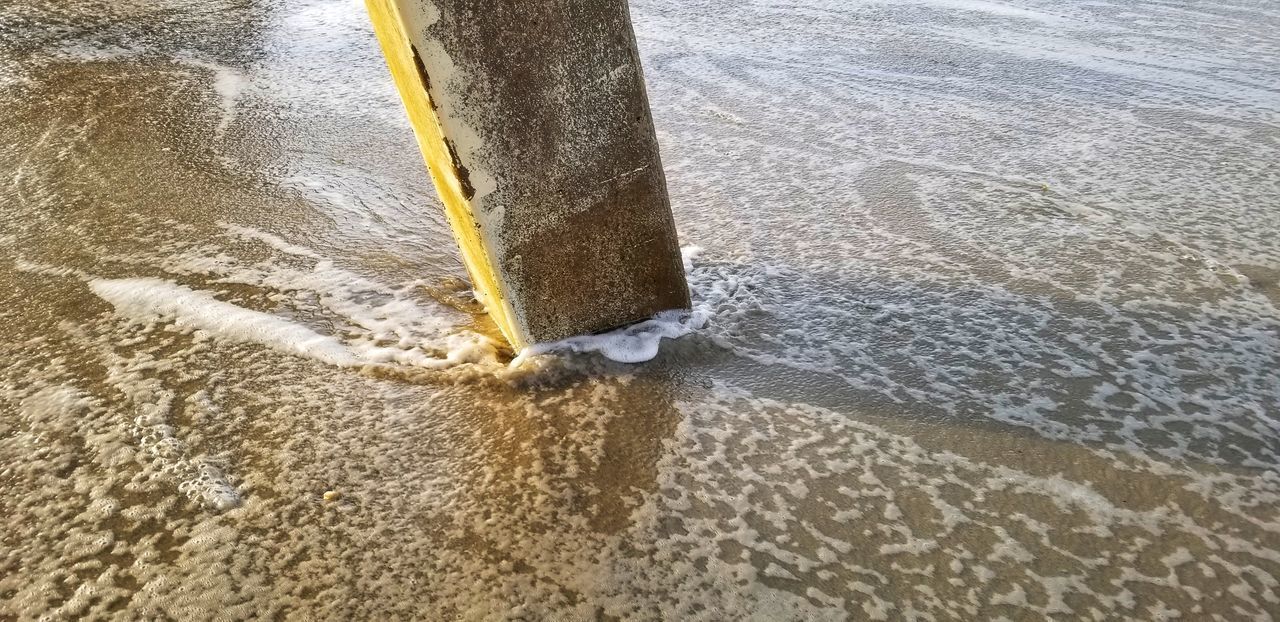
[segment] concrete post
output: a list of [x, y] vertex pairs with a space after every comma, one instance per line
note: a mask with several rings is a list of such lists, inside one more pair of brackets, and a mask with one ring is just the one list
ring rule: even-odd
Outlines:
[[373, 24], [481, 301], [514, 348], [605, 330], [641, 320], [661, 310], [689, 307], [689, 297], [638, 58], [625, 0], [366, 0]]

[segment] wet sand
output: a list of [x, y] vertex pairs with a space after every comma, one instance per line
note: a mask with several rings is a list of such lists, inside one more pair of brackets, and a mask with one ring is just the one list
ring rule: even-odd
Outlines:
[[350, 1], [68, 2], [17, 0], [0, 9], [0, 619], [888, 619], [1274, 619], [1280, 607], [1280, 61], [1280, 10], [1265, 3], [832, 2], [732, 3], [637, 0], [632, 8], [696, 309], [708, 322], [643, 365], [621, 365], [592, 354], [542, 354], [513, 369], [492, 325], [469, 301], [465, 275], [361, 5]]

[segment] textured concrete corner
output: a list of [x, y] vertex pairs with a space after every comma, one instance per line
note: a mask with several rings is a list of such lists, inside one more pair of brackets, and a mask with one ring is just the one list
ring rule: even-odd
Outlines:
[[481, 3], [462, 0], [366, 0], [372, 21], [480, 298], [508, 340], [517, 347], [610, 329], [649, 317], [660, 310], [689, 307], [689, 296], [636, 48], [625, 0], [496, 0]]

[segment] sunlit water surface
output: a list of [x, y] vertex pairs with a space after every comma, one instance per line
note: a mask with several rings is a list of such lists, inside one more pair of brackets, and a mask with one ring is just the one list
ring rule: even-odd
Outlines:
[[8, 0], [0, 11], [0, 619], [99, 617], [189, 619], [1065, 619], [1273, 619], [1280, 606], [1280, 5], [1244, 0], [1211, 3], [930, 0], [917, 2], [637, 0], [631, 4], [695, 302], [710, 322], [642, 366], [617, 365], [594, 355], [542, 355], [513, 370], [475, 303], [362, 6], [350, 0]]

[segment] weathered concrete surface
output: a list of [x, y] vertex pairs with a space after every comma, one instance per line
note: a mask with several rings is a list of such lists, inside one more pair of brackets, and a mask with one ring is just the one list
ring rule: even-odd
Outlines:
[[689, 298], [655, 137], [625, 0], [498, 0], [482, 3], [454, 0], [367, 0], [372, 20], [481, 300], [514, 347], [605, 330], [639, 320], [662, 310], [689, 307]]

